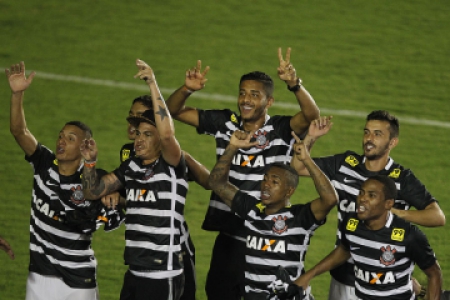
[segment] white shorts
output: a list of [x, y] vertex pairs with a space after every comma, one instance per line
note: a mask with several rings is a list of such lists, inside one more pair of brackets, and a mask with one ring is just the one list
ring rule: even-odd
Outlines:
[[32, 272], [30, 272], [28, 276], [26, 288], [26, 300], [81, 300], [79, 299], [88, 300], [98, 300], [99, 298], [98, 288], [84, 289], [76, 288], [72, 288], [65, 284], [60, 278], [53, 276], [45, 276]]
[[328, 300], [358, 300], [358, 299], [355, 294], [355, 287], [345, 285], [336, 280], [332, 277], [331, 278], [330, 284], [329, 295]]

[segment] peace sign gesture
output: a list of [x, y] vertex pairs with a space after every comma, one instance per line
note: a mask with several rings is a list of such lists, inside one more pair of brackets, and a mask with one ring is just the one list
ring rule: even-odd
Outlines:
[[202, 73], [201, 70], [201, 60], [198, 60], [197, 63], [196, 67], [189, 69], [186, 71], [186, 75], [185, 84], [186, 88], [192, 91], [197, 91], [203, 89], [207, 80], [205, 77], [208, 72], [210, 68], [209, 66], [206, 67]]
[[284, 81], [296, 81], [297, 79], [296, 71], [290, 61], [291, 47], [287, 48], [285, 58], [284, 60], [283, 58], [281, 46], [279, 49], [278, 47], [279, 66], [277, 69], [279, 78]]

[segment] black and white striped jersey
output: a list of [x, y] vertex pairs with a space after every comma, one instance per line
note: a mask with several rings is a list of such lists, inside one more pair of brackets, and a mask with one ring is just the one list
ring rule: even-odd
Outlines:
[[[96, 270], [97, 262], [91, 247], [91, 234], [105, 221], [105, 230], [113, 229], [120, 225], [121, 221], [118, 213], [107, 212], [100, 201], [89, 201], [84, 199], [81, 178], [83, 166], [82, 163], [76, 173], [70, 176], [59, 175], [57, 162], [54, 153], [39, 143], [35, 152], [30, 156], [25, 158], [32, 166], [34, 170], [34, 178], [31, 207], [30, 230], [30, 261], [29, 270], [43, 275], [56, 276], [60, 278], [69, 286], [75, 288], [91, 288], [96, 287]], [[99, 170], [99, 174], [104, 174], [104, 170]]]
[[183, 270], [183, 263], [181, 255], [181, 239], [184, 208], [188, 186], [186, 175], [186, 166], [183, 156], [178, 166], [174, 167], [166, 163], [162, 157], [150, 165], [143, 165], [140, 159], [135, 156], [123, 162], [114, 173], [126, 189], [126, 230], [125, 234], [126, 244], [124, 256], [125, 264], [129, 265], [131, 272], [136, 276], [151, 278], [169, 278], [181, 274]]
[[310, 203], [289, 206], [272, 215], [266, 215], [264, 211], [264, 207], [259, 200], [248, 194], [238, 191], [233, 200], [232, 210], [245, 220], [246, 245], [245, 286], [246, 293], [253, 293], [269, 295], [268, 285], [276, 279], [277, 266], [282, 266], [287, 270], [290, 275], [292, 280], [294, 280], [304, 273], [304, 263], [307, 250], [315, 230], [321, 225], [325, 223], [325, 220], [320, 222], [316, 220], [312, 212]]
[[379, 300], [383, 299], [402, 300], [414, 299], [411, 281], [411, 277], [415, 263], [422, 269], [426, 269], [432, 266], [436, 260], [435, 255], [428, 242], [427, 238], [417, 227], [395, 215], [390, 214], [384, 227], [379, 230], [370, 230], [365, 226], [363, 221], [358, 220], [356, 214], [348, 214], [341, 224], [342, 237], [341, 242], [344, 247], [349, 250], [354, 261], [355, 289], [356, 294], [359, 298], [367, 300]]
[[[348, 151], [344, 153], [320, 158], [314, 158], [314, 160], [319, 167], [328, 177], [335, 188], [339, 196], [338, 211], [338, 219], [337, 242], [339, 241], [341, 235], [339, 229], [340, 224], [347, 214], [355, 212], [356, 199], [362, 184], [369, 177], [375, 175], [384, 175], [388, 176], [394, 180], [396, 184], [398, 192], [398, 196], [393, 207], [400, 209], [408, 210], [412, 207], [421, 210], [436, 200], [428, 191], [424, 185], [418, 180], [410, 169], [407, 169], [390, 158], [385, 168], [378, 172], [372, 172], [366, 169], [364, 163], [366, 158], [352, 151]], [[344, 264], [330, 272], [337, 281], [350, 286], [354, 286], [354, 277], [353, 266], [350, 259], [349, 263]]]
[[[260, 183], [263, 178], [267, 166], [275, 162], [286, 163], [290, 163], [293, 140], [290, 125], [291, 116], [266, 116], [265, 124], [255, 133], [253, 139], [259, 140], [259, 145], [246, 150], [240, 149], [234, 157], [230, 168], [229, 177], [229, 181], [244, 192], [258, 198], [260, 197]], [[198, 110], [199, 114], [199, 125], [196, 131], [200, 134], [206, 134], [214, 136], [216, 141], [216, 155], [218, 159], [224, 152], [234, 131], [241, 129], [241, 121], [240, 116], [230, 110]], [[233, 214], [228, 206], [213, 192], [210, 199], [209, 207], [202, 226], [204, 230], [218, 231], [222, 231], [232, 235], [240, 236], [244, 242], [244, 238], [243, 221]]]

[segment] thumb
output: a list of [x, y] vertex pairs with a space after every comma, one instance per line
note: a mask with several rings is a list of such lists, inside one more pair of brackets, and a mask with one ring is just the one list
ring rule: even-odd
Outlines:
[[34, 71], [30, 73], [27, 80], [31, 85], [31, 81], [32, 83], [34, 76], [35, 78], [36, 73], [35, 71]]

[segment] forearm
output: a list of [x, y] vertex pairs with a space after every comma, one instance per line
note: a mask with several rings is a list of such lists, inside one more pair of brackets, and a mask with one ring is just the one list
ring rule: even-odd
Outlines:
[[22, 134], [26, 131], [26, 124], [24, 111], [23, 106], [23, 102], [24, 92], [11, 93], [10, 116], [10, 129], [11, 133], [15, 136]]
[[237, 189], [231, 185], [228, 181], [229, 174], [231, 162], [238, 149], [238, 148], [228, 145], [228, 146], [222, 156], [219, 158], [211, 172], [209, 178], [209, 185], [214, 192], [229, 206], [231, 206], [233, 198], [237, 191]]
[[427, 276], [428, 281], [427, 294], [425, 299], [430, 300], [439, 300], [442, 292], [442, 273], [439, 265], [437, 261], [433, 266], [424, 271]]
[[166, 102], [167, 106], [168, 109], [171, 115], [175, 117], [182, 111], [185, 105], [185, 102], [192, 92], [192, 91], [188, 90], [184, 85], [178, 89], [173, 93], [170, 95]]
[[153, 101], [152, 101], [155, 114], [155, 119], [156, 127], [159, 133], [161, 140], [168, 138], [172, 138], [174, 136], [175, 132], [173, 121], [171, 115], [168, 111], [168, 109], [163, 97], [161, 94], [158, 86], [156, 80], [152, 80], [148, 85], [149, 85], [150, 90]]
[[393, 213], [409, 222], [422, 226], [433, 227], [443, 226], [445, 223], [445, 216], [442, 211], [436, 203], [428, 205], [430, 206], [422, 210], [405, 210], [397, 209], [393, 208], [391, 209]]
[[189, 153], [185, 152], [185, 159], [188, 170], [190, 175], [194, 181], [205, 189], [210, 190], [211, 188], [209, 185], [209, 181], [210, 171], [203, 165], [192, 157]]
[[320, 197], [323, 207], [325, 206], [331, 209], [336, 203], [337, 205], [338, 197], [336, 191], [328, 178], [309, 156], [308, 158], [303, 161], [314, 183], [316, 189]]
[[[299, 176], [310, 176], [309, 172], [304, 163], [298, 159], [297, 159], [295, 155], [294, 155], [291, 160], [291, 166], [295, 169]], [[303, 142], [306, 146], [310, 154], [312, 147], [314, 144], [317, 138], [313, 137], [308, 134], [304, 138]]]
[[320, 117], [320, 111], [315, 101], [308, 91], [305, 89], [303, 85], [301, 85], [300, 89], [297, 91], [295, 93], [296, 98], [306, 121], [310, 122]]
[[96, 170], [95, 165], [91, 167], [84, 166], [83, 171], [82, 182], [83, 188], [83, 192], [86, 199], [91, 200], [96, 200], [108, 194], [105, 190], [105, 186], [101, 183], [100, 176], [99, 177]]

